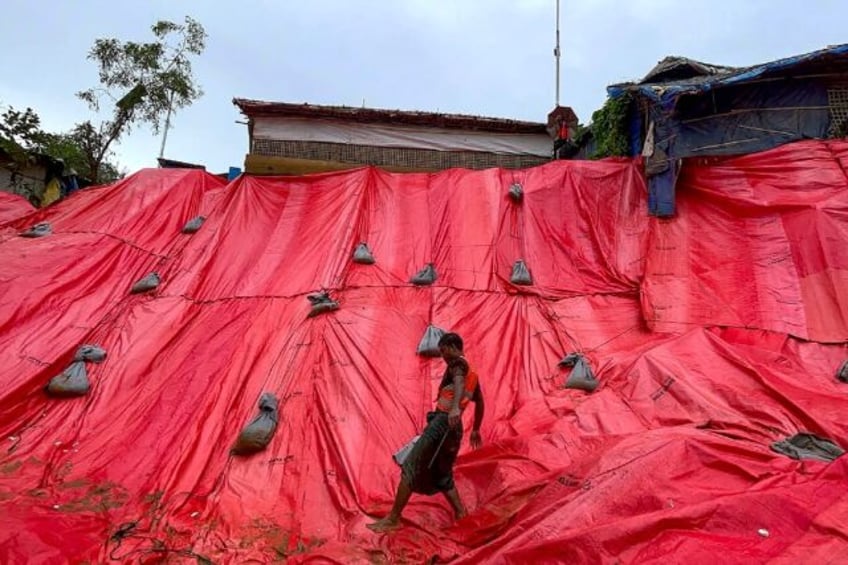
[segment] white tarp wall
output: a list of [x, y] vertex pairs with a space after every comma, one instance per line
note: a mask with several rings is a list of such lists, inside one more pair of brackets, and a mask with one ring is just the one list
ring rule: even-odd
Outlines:
[[530, 155], [549, 157], [552, 153], [552, 140], [545, 134], [521, 134], [488, 132], [401, 125], [354, 123], [332, 120], [321, 120], [279, 117], [259, 117], [254, 119], [253, 139], [341, 143], [385, 147], [424, 149], [443, 151], [476, 151], [515, 155]]

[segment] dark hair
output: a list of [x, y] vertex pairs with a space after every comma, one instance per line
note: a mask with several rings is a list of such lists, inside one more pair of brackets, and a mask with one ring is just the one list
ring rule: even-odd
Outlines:
[[440, 348], [443, 346], [450, 347], [454, 347], [462, 352], [464, 346], [462, 338], [456, 333], [451, 332], [443, 335], [440, 339], [438, 344]]

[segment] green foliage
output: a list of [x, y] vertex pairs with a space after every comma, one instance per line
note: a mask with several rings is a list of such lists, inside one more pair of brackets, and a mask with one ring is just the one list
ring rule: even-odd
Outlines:
[[189, 106], [203, 94], [193, 74], [192, 57], [204, 52], [207, 35], [202, 24], [187, 16], [183, 23], [160, 21], [151, 26], [153, 41], [141, 43], [108, 38], [97, 39], [87, 57], [97, 63], [100, 85], [76, 94], [95, 112], [108, 109], [111, 117], [98, 123], [89, 120], [76, 124], [71, 131], [59, 134], [44, 133], [38, 116], [30, 107], [21, 112], [10, 108], [0, 115], [0, 147], [22, 165], [35, 153], [42, 153], [64, 161], [66, 166], [74, 168], [79, 175], [98, 183], [110, 182], [121, 176], [117, 167], [109, 162], [112, 146], [136, 125], [149, 125], [154, 133], [158, 133], [167, 116], [174, 111]]
[[62, 160], [67, 168], [73, 168], [79, 176], [97, 183], [106, 183], [116, 180], [122, 176], [116, 165], [106, 160], [102, 160], [98, 175], [93, 175], [89, 164], [87, 140], [79, 124], [71, 132], [54, 134], [44, 131], [41, 126], [41, 119], [31, 107], [21, 112], [9, 106], [0, 116], [0, 146], [19, 167], [23, 167], [35, 154], [43, 154], [55, 159]]
[[632, 98], [628, 95], [623, 95], [616, 98], [608, 98], [602, 107], [593, 113], [591, 128], [596, 144], [596, 150], [592, 158], [600, 158], [618, 156], [627, 156], [629, 151], [629, 137], [627, 120]]
[[157, 134], [167, 116], [173, 111], [189, 106], [203, 94], [194, 76], [191, 58], [204, 52], [207, 35], [202, 24], [187, 16], [182, 24], [161, 20], [150, 27], [155, 40], [147, 43], [125, 42], [112, 38], [97, 39], [87, 57], [98, 64], [100, 86], [76, 93], [95, 112], [99, 111], [107, 104], [112, 105], [111, 118], [96, 125], [89, 121], [77, 125], [74, 131], [88, 155], [90, 169], [98, 174], [100, 165], [113, 144], [137, 125], [146, 124]]
[[100, 86], [77, 94], [95, 111], [100, 110], [103, 99], [107, 99], [114, 104], [113, 126], [118, 126], [122, 134], [133, 124], [142, 122], [151, 126], [157, 134], [168, 111], [187, 107], [203, 94], [193, 74], [191, 55], [199, 55], [204, 51], [207, 35], [202, 25], [188, 16], [183, 24], [166, 21], [159, 21], [151, 27], [155, 40], [149, 43], [125, 42], [113, 38], [97, 39], [87, 58], [98, 64]]
[[3, 139], [24, 149], [35, 149], [43, 140], [44, 133], [41, 129], [41, 123], [39, 117], [30, 107], [23, 111], [19, 111], [9, 106], [6, 111], [0, 116], [0, 135]]
[[100, 164], [96, 178], [92, 173], [87, 152], [84, 148], [85, 139], [79, 132], [81, 126], [77, 125], [71, 132], [50, 136], [48, 143], [44, 147], [43, 152], [51, 157], [62, 160], [67, 168], [73, 168], [79, 176], [89, 179], [98, 184], [110, 183], [123, 177], [123, 173], [119, 170], [118, 166], [109, 160], [104, 159]]
[[46, 134], [41, 130], [39, 117], [30, 107], [21, 112], [10, 107], [0, 116], [0, 149], [4, 150], [18, 166], [26, 163], [32, 151], [37, 151], [44, 142]]

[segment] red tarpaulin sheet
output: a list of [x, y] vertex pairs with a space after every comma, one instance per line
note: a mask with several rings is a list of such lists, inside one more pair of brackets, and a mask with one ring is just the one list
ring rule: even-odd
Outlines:
[[24, 197], [6, 192], [0, 191], [0, 227], [4, 224], [18, 219], [36, 210]]
[[[0, 562], [269, 562], [419, 562], [432, 558], [472, 563], [609, 562], [666, 563], [673, 554], [694, 562], [789, 563], [848, 559], [848, 461], [792, 460], [769, 449], [772, 443], [804, 430], [848, 447], [848, 424], [843, 416], [846, 390], [833, 373], [848, 355], [845, 340], [845, 253], [832, 238], [846, 231], [847, 182], [836, 167], [848, 144], [802, 143], [764, 154], [691, 167], [680, 182], [680, 218], [658, 221], [646, 217], [646, 191], [638, 162], [557, 162], [530, 170], [393, 174], [371, 169], [293, 179], [241, 178], [225, 187], [202, 171], [145, 170], [114, 186], [84, 192], [13, 227], [19, 231], [40, 220], [52, 223], [54, 234], [33, 240], [5, 236], [0, 244]], [[445, 499], [413, 496], [399, 532], [377, 536], [364, 525], [388, 511], [399, 474], [390, 456], [420, 430], [444, 369], [441, 360], [416, 357], [415, 348], [429, 323], [461, 333], [487, 396], [482, 450], [461, 450], [455, 477], [470, 516], [454, 524]], [[92, 389], [85, 398], [55, 400], [42, 390], [82, 343], [97, 343], [109, 352], [105, 363], [88, 366]], [[231, 458], [229, 450], [265, 390], [280, 398], [280, 424], [268, 450], [247, 458]], [[570, 351], [586, 356], [602, 383], [594, 393], [562, 388], [569, 373], [556, 365]], [[307, 295], [326, 287], [341, 309], [309, 319]], [[132, 283], [155, 269], [164, 281], [152, 295], [128, 295]], [[433, 287], [413, 287], [407, 279], [431, 261], [440, 276]], [[524, 258], [535, 282], [531, 287], [510, 285], [512, 264]], [[377, 264], [354, 264], [350, 256], [359, 241], [367, 241]], [[806, 218], [802, 226], [766, 231], [765, 222], [785, 222], [795, 212]], [[197, 235], [180, 234], [180, 227], [200, 213], [209, 217]], [[524, 187], [524, 202], [516, 207], [506, 195], [516, 181]], [[782, 252], [783, 264], [774, 276], [765, 265]]]

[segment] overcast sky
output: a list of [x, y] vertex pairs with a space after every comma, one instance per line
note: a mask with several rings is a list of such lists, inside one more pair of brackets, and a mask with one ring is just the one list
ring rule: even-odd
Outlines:
[[[231, 101], [233, 97], [375, 107], [464, 113], [543, 121], [554, 103], [554, 46], [555, 0], [314, 0], [301, 2], [278, 0], [203, 1], [151, 0], [78, 0], [73, 2], [38, 0], [2, 0], [2, 32], [0, 36], [0, 104], [34, 108], [41, 116], [46, 130], [61, 131], [91, 116], [87, 108], [73, 93], [96, 83], [96, 68], [85, 56], [96, 37], [149, 40], [149, 26], [158, 19], [180, 20], [187, 14], [202, 22], [209, 34], [207, 50], [194, 65], [206, 95], [175, 118], [166, 153], [169, 158], [204, 163], [215, 173], [242, 165], [247, 146], [247, 131]], [[717, 64], [748, 65], [848, 42], [848, 0], [721, 0], [687, 3], [671, 0], [562, 0], [562, 104], [572, 106], [584, 123], [604, 101], [606, 84], [641, 77], [664, 55], [682, 55]], [[160, 142], [148, 130], [138, 129], [116, 148], [118, 162], [131, 172], [155, 164]]]

